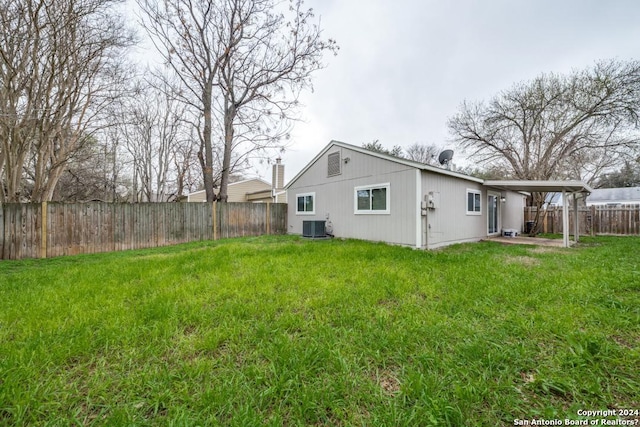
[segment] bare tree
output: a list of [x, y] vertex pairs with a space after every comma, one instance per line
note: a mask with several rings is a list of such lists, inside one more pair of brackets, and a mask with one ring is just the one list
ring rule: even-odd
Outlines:
[[[637, 150], [640, 139], [638, 131], [638, 114], [640, 110], [640, 63], [636, 61], [623, 62], [613, 60], [596, 63], [594, 67], [566, 75], [544, 74], [531, 81], [518, 84], [494, 97], [487, 103], [463, 103], [458, 114], [449, 120], [448, 125], [452, 136], [474, 161], [481, 165], [491, 164], [495, 168], [509, 171], [513, 178], [535, 180], [562, 179], [570, 178], [591, 181], [604, 169], [617, 166], [627, 156]], [[540, 208], [544, 202], [546, 194], [534, 194], [532, 204]]]
[[494, 165], [487, 165], [482, 167], [478, 167], [474, 165], [469, 166], [458, 169], [458, 172], [469, 175], [475, 177], [487, 180], [506, 180], [514, 178], [509, 171]]
[[[640, 63], [635, 61], [628, 62], [608, 61], [598, 63], [595, 67], [567, 75], [544, 74], [530, 82], [518, 84], [485, 103], [463, 103], [458, 114], [449, 120], [448, 125], [453, 136], [462, 147], [468, 151], [471, 158], [480, 163], [498, 163], [512, 171], [514, 177], [520, 179], [552, 179], [569, 175], [573, 178], [591, 180], [593, 173], [604, 162], [611, 163], [613, 155], [624, 155], [638, 146], [638, 114], [640, 110]], [[569, 172], [567, 167], [572, 164], [580, 166], [577, 170]]]
[[378, 139], [376, 139], [369, 143], [362, 143], [362, 147], [368, 150], [380, 153], [397, 157], [403, 157], [403, 150], [401, 146], [396, 145], [389, 149], [382, 145]]
[[67, 163], [84, 144], [91, 140], [91, 135], [102, 123], [100, 119], [105, 109], [121, 92], [125, 75], [122, 52], [133, 43], [133, 35], [124, 25], [124, 20], [114, 12], [115, 0], [70, 0], [63, 2], [50, 2], [43, 0], [6, 0], [0, 7], [0, 109], [0, 177], [3, 182], [0, 201], [50, 200]]
[[164, 61], [165, 65], [174, 72], [178, 79], [180, 88], [175, 91], [184, 103], [192, 107], [200, 117], [196, 121], [199, 131], [200, 141], [198, 155], [203, 173], [204, 184], [208, 202], [215, 199], [213, 178], [214, 164], [213, 135], [213, 89], [216, 82], [220, 52], [216, 50], [217, 40], [216, 27], [221, 20], [218, 8], [208, 0], [170, 0], [159, 2], [152, 0], [136, 0], [143, 13], [141, 22]]
[[231, 0], [222, 3], [224, 20], [219, 27], [218, 35], [221, 49], [219, 88], [222, 102], [218, 104], [223, 118], [224, 151], [219, 199], [226, 201], [228, 180], [233, 152], [254, 153], [277, 146], [279, 139], [288, 135], [287, 120], [293, 118], [298, 102], [299, 91], [311, 85], [311, 74], [324, 66], [321, 62], [324, 51], [336, 52], [337, 46], [333, 40], [322, 40], [319, 26], [310, 22], [314, 16], [312, 10], [304, 10], [302, 0], [291, 0], [288, 15], [276, 12], [276, 4], [271, 0]]
[[113, 161], [117, 146], [106, 140], [97, 137], [91, 139], [78, 150], [74, 154], [65, 164], [64, 170], [54, 191], [53, 200], [79, 202], [95, 200], [108, 201], [122, 201], [118, 192], [119, 182], [120, 165]]
[[418, 162], [433, 165], [437, 165], [437, 158], [439, 154], [440, 150], [436, 145], [428, 145], [424, 144], [414, 143], [406, 149], [406, 158]]
[[198, 189], [202, 181], [201, 174], [197, 174], [195, 166], [198, 162], [196, 150], [192, 141], [197, 140], [197, 136], [194, 133], [194, 128], [189, 128], [190, 132], [181, 143], [174, 147], [174, 155], [173, 160], [176, 178], [175, 181], [175, 194], [176, 200]]
[[[131, 166], [133, 202], [150, 202], [167, 201], [179, 196], [184, 187], [184, 178], [191, 166], [192, 154], [190, 135], [184, 119], [186, 115], [186, 106], [175, 99], [169, 87], [157, 82], [146, 82], [137, 88], [136, 95], [125, 103], [121, 116], [120, 128]], [[181, 181], [178, 188], [177, 180]]]
[[603, 175], [599, 177], [595, 185], [598, 188], [637, 187], [635, 186], [640, 186], [640, 157], [634, 161], [626, 161], [620, 169]]
[[[294, 118], [299, 91], [310, 86], [312, 73], [322, 67], [321, 60], [324, 51], [336, 52], [337, 46], [332, 40], [322, 40], [320, 27], [309, 22], [314, 17], [311, 10], [302, 10], [302, 0], [291, 1], [288, 11], [278, 12], [277, 8], [283, 6], [271, 0], [168, 0], [160, 3], [150, 0], [137, 0], [143, 12], [143, 24], [169, 67], [174, 71], [181, 81], [183, 100], [194, 108], [203, 119], [199, 124], [201, 142], [199, 154], [208, 202], [217, 199], [226, 201], [229, 176], [236, 165], [246, 164], [250, 157], [266, 149], [278, 147], [281, 139], [287, 136], [288, 120]], [[217, 196], [214, 191], [214, 172], [216, 152], [221, 160], [220, 189]]]

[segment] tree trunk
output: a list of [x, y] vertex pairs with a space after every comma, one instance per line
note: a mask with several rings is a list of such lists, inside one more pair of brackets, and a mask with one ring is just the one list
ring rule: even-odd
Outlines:
[[203, 94], [203, 102], [204, 124], [203, 133], [204, 157], [201, 161], [203, 169], [203, 178], [207, 202], [212, 202], [216, 200], [214, 189], [213, 170], [212, 128], [212, 83], [207, 81]]
[[4, 201], [9, 202], [20, 202], [21, 195], [23, 189], [22, 186], [23, 166], [26, 160], [28, 148], [28, 139], [32, 137], [32, 132], [27, 133], [19, 124], [13, 128], [7, 129], [7, 142], [3, 141], [4, 169], [5, 178], [4, 183], [7, 187], [1, 190], [6, 191]]
[[64, 171], [63, 165], [58, 165], [50, 170], [49, 175], [42, 192], [40, 202], [47, 201], [52, 201], [55, 189]]
[[545, 204], [546, 198], [548, 193], [532, 193], [532, 205], [536, 207], [536, 214], [534, 218], [534, 224], [529, 234], [531, 237], [535, 237], [538, 234], [542, 232], [542, 225], [547, 215], [547, 209], [542, 210], [543, 205]]
[[228, 198], [227, 190], [230, 172], [230, 168], [234, 134], [234, 128], [233, 124], [236, 112], [235, 107], [232, 103], [226, 101], [224, 123], [224, 149], [222, 170], [219, 196], [218, 197], [220, 201], [227, 202]]

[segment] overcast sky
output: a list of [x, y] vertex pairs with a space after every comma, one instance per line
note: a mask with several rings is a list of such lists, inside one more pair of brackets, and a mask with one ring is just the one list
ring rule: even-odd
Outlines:
[[[464, 100], [484, 100], [520, 81], [528, 80], [543, 72], [566, 72], [591, 66], [598, 59], [640, 59], [640, 0], [484, 0], [439, 0], [306, 0], [305, 5], [312, 8], [321, 19], [325, 37], [335, 38], [340, 46], [338, 56], [324, 58], [328, 68], [318, 71], [314, 78], [314, 91], [303, 95], [302, 122], [295, 125], [290, 146], [282, 156], [287, 182], [297, 173], [332, 139], [358, 145], [378, 139], [385, 146], [408, 146], [416, 142], [451, 148], [446, 123]], [[266, 165], [258, 170], [265, 179], [270, 180], [270, 169]], [[455, 153], [454, 162], [464, 163], [460, 153]]]

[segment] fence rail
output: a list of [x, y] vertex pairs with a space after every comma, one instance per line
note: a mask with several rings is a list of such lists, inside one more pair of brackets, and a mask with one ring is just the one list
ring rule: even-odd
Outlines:
[[[619, 206], [600, 206], [578, 207], [578, 221], [580, 234], [589, 235], [640, 235], [640, 205], [623, 205]], [[562, 233], [563, 229], [562, 211], [562, 207], [554, 207], [547, 210], [546, 215], [543, 220], [544, 211], [541, 212], [542, 227], [540, 232], [547, 233]], [[534, 220], [536, 213], [536, 207], [524, 207], [524, 216], [525, 222]], [[569, 207], [569, 226], [572, 233], [574, 228], [573, 208]]]
[[269, 234], [283, 234], [287, 232], [287, 205], [280, 203], [162, 203], [118, 204], [97, 202], [85, 203], [45, 203], [22, 204], [14, 203], [0, 205], [0, 259], [44, 258], [57, 256], [148, 248], [202, 240]]

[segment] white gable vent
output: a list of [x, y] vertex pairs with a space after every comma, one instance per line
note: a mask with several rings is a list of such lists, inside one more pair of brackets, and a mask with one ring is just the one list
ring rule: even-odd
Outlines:
[[327, 158], [328, 160], [328, 176], [333, 176], [341, 174], [341, 165], [340, 152], [335, 152], [329, 154]]

